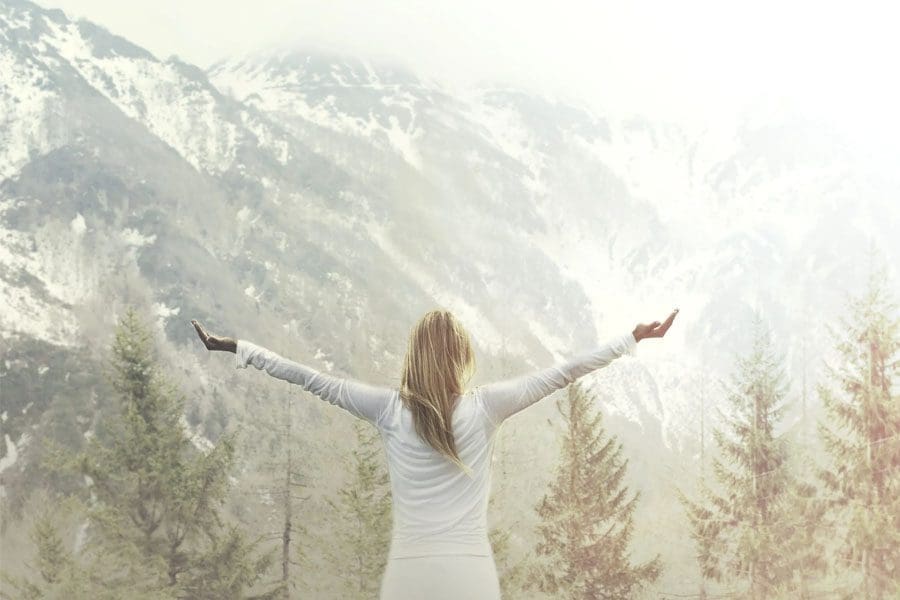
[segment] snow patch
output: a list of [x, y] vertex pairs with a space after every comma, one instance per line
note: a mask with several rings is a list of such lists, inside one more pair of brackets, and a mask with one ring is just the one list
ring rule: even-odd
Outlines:
[[328, 371], [332, 371], [334, 368], [334, 362], [321, 359], [328, 355], [322, 351], [321, 348], [317, 348], [314, 357], [317, 360], [322, 360], [323, 363]]
[[180, 418], [180, 422], [185, 431], [188, 435], [192, 443], [197, 449], [205, 454], [209, 452], [215, 448], [215, 444], [207, 438], [197, 432], [191, 427], [184, 414]]
[[541, 174], [545, 164], [545, 156], [537, 148], [537, 140], [525, 125], [518, 110], [504, 106], [500, 107], [489, 104], [483, 99], [473, 99], [466, 115], [470, 120], [483, 128], [482, 138], [508, 156], [520, 163], [527, 171], [522, 181], [523, 185], [537, 195], [543, 195], [548, 191]]
[[[61, 98], [49, 84], [51, 75], [46, 68], [37, 61], [22, 61], [7, 43], [0, 46], [0, 70], [3, 74], [3, 84], [0, 88], [0, 181], [13, 176], [34, 156], [44, 154], [65, 143], [63, 134], [54, 134], [54, 130], [59, 123], [59, 116], [54, 113], [54, 108], [61, 103]], [[12, 25], [8, 20], [3, 19], [7, 25]]]
[[346, 276], [336, 272], [331, 271], [326, 274], [326, 279], [335, 283], [342, 291], [346, 292], [350, 292], [353, 288], [351, 280]]
[[89, 523], [90, 522], [86, 521], [77, 528], [75, 539], [74, 546], [73, 550], [75, 554], [79, 553], [83, 547], [86, 541], [87, 537], [87, 531]]
[[[302, 70], [281, 74], [272, 72], [257, 65], [242, 64], [232, 69], [221, 68], [212, 73], [211, 78], [219, 88], [226, 91], [242, 102], [247, 102], [266, 113], [291, 115], [338, 133], [364, 138], [382, 148], [392, 150], [417, 170], [422, 168], [422, 157], [415, 143], [423, 134], [423, 130], [415, 124], [415, 118], [411, 119], [407, 127], [402, 126], [396, 116], [390, 114], [385, 125], [371, 111], [364, 117], [349, 114], [338, 106], [337, 99], [332, 93], [311, 103], [306, 92], [313, 84]], [[405, 90], [398, 93], [393, 101], [381, 96], [381, 103], [388, 106], [395, 105], [406, 107], [412, 116], [414, 98]], [[341, 87], [385, 89], [384, 85], [371, 81], [359, 84], [347, 81], [339, 72], [333, 71], [331, 76]], [[254, 131], [261, 140], [266, 138]]]
[[[98, 287], [100, 267], [81, 252], [81, 236], [70, 225], [54, 221], [48, 222], [33, 233], [4, 228], [2, 217], [6, 211], [24, 200], [0, 200], [0, 268], [10, 274], [11, 278], [0, 278], [0, 306], [4, 307], [0, 314], [0, 331], [21, 333], [62, 346], [76, 345], [79, 329], [77, 320], [69, 307], [88, 297]], [[24, 273], [38, 280], [46, 293], [35, 290], [32, 281], [17, 285], [10, 283], [18, 273]]]
[[6, 455], [0, 461], [0, 474], [1, 474], [16, 463], [19, 457], [20, 450], [26, 446], [31, 437], [26, 431], [20, 435], [18, 442], [13, 442], [8, 434], [4, 434], [4, 438], [6, 449]]
[[168, 317], [179, 314], [180, 310], [180, 307], [176, 307], [172, 308], [167, 306], [164, 303], [158, 302], [152, 305], [153, 314], [157, 317], [156, 325], [161, 331], [165, 326], [165, 322]]
[[[286, 165], [291, 157], [290, 147], [291, 147], [290, 141], [274, 132], [264, 123], [252, 117], [245, 111], [241, 111], [241, 118], [242, 123], [256, 138], [260, 148], [270, 150], [276, 161], [282, 165]], [[261, 182], [264, 187], [267, 187], [268, 178], [264, 178]]]
[[70, 222], [70, 226], [74, 234], [79, 237], [85, 233], [86, 229], [86, 224], [83, 215], [79, 212], [74, 219]]
[[244, 290], [245, 295], [253, 299], [254, 301], [259, 302], [263, 292], [261, 291], [257, 292], [255, 286], [251, 285]]
[[244, 206], [237, 212], [236, 217], [238, 221], [246, 222], [252, 225], [259, 219], [261, 215], [257, 214], [251, 221], [251, 216], [253, 215], [253, 211], [247, 206]]
[[139, 247], [146, 246], [156, 241], [156, 234], [152, 234], [148, 236], [145, 236], [135, 229], [131, 228], [124, 228], [120, 234], [120, 237], [125, 244], [132, 246]]
[[180, 73], [175, 65], [160, 62], [153, 59], [117, 56], [95, 57], [91, 43], [82, 37], [76, 23], [59, 24], [45, 17], [44, 22], [53, 34], [47, 40], [61, 56], [92, 86], [128, 116], [146, 125], [154, 134], [173, 148], [197, 169], [212, 172], [226, 171], [235, 160], [238, 136], [237, 127], [226, 119], [211, 89], [190, 80]]

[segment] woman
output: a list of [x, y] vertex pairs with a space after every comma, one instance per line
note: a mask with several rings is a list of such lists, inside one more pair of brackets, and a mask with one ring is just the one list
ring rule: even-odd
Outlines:
[[499, 579], [487, 533], [486, 515], [491, 481], [491, 464], [495, 433], [506, 419], [585, 374], [605, 366], [624, 353], [633, 353], [640, 339], [664, 336], [678, 313], [676, 308], [663, 323], [638, 324], [631, 332], [616, 335], [597, 349], [540, 371], [464, 390], [475, 370], [475, 360], [468, 333], [448, 310], [431, 310], [420, 319], [410, 334], [399, 390], [327, 375], [245, 340], [209, 335], [195, 319], [191, 321], [208, 350], [235, 352], [235, 368], [246, 368], [248, 364], [295, 384], [377, 427], [385, 446], [392, 491], [393, 530], [388, 563], [381, 583], [380, 600], [500, 599]]

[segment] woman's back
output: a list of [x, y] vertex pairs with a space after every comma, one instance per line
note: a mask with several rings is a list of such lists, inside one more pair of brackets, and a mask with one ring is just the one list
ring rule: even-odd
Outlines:
[[479, 389], [475, 388], [457, 397], [452, 417], [452, 428], [460, 458], [471, 470], [471, 476], [424, 441], [416, 433], [411, 412], [405, 407], [397, 392], [381, 421], [380, 431], [386, 452], [392, 490], [394, 522], [391, 557], [405, 557], [461, 553], [487, 556], [491, 554], [487, 533], [486, 513], [491, 483], [491, 465], [495, 429], [483, 407]]

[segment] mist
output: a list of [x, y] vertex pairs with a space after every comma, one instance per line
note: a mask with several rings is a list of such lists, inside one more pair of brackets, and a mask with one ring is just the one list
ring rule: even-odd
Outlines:
[[[889, 598], [900, 586], [900, 542], [895, 525], [900, 468], [897, 386], [900, 181], [893, 8], [871, 4], [604, 3], [346, 2], [192, 3], [0, 0], [0, 530], [2, 595], [25, 597], [377, 597], [393, 540], [388, 456], [376, 428], [300, 386], [239, 365], [237, 355], [207, 347], [192, 320], [219, 338], [250, 341], [327, 374], [397, 389], [413, 326], [428, 310], [449, 309], [469, 332], [477, 366], [470, 388], [533, 372], [599, 350], [680, 309], [671, 330], [541, 399], [505, 422], [496, 437], [487, 529], [504, 598], [593, 597], [601, 587], [617, 597]], [[596, 543], [585, 563], [606, 567], [577, 570], [579, 548], [552, 539], [553, 528], [627, 536], [627, 544]], [[622, 452], [608, 462], [589, 453], [608, 441]], [[557, 483], [581, 475], [586, 487], [565, 495]], [[635, 503], [608, 509], [620, 488]]]

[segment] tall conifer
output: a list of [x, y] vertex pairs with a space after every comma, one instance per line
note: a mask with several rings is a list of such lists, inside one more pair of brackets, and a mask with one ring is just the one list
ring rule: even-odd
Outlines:
[[737, 358], [737, 367], [728, 390], [729, 414], [720, 411], [725, 427], [712, 431], [718, 455], [711, 462], [717, 490], [705, 482], [701, 484], [703, 500], [692, 501], [679, 489], [679, 496], [687, 511], [703, 577], [710, 580], [744, 583], [747, 597], [757, 600], [772, 598], [796, 598], [809, 578], [809, 572], [818, 572], [824, 567], [810, 552], [816, 547], [809, 544], [816, 538], [814, 510], [808, 507], [813, 503], [814, 488], [796, 478], [789, 460], [790, 449], [783, 434], [775, 434], [785, 410], [787, 384], [781, 358], [773, 347], [770, 333], [757, 314], [753, 324], [751, 351], [745, 356]]
[[327, 503], [334, 509], [339, 521], [335, 527], [336, 537], [326, 547], [333, 564], [349, 565], [342, 578], [345, 588], [344, 598], [365, 599], [377, 597], [391, 542], [392, 520], [389, 475], [378, 457], [382, 454], [382, 447], [376, 431], [370, 425], [357, 420], [353, 423], [357, 439], [357, 446], [352, 453], [351, 466], [352, 479], [339, 491], [337, 500], [327, 499]]
[[529, 576], [529, 585], [556, 598], [581, 599], [616, 599], [632, 597], [644, 586], [657, 580], [662, 568], [659, 556], [637, 565], [631, 563], [628, 547], [633, 533], [633, 513], [640, 494], [636, 492], [630, 495], [623, 481], [628, 461], [622, 458], [622, 446], [614, 436], [607, 436], [602, 425], [602, 412], [592, 410], [593, 398], [581, 384], [576, 382], [568, 387], [567, 400], [559, 402], [558, 407], [568, 426], [555, 479], [536, 508], [541, 520], [538, 526], [539, 541], [537, 545], [535, 566]]
[[900, 598], [900, 396], [898, 390], [900, 367], [900, 318], [884, 265], [871, 267], [867, 287], [860, 296], [849, 298], [846, 316], [839, 317], [839, 328], [829, 328], [837, 343], [837, 364], [826, 363], [826, 382], [818, 386], [818, 393], [826, 410], [826, 421], [818, 427], [830, 459], [830, 466], [820, 474], [828, 494], [829, 526], [840, 540], [836, 558], [838, 571], [858, 573], [859, 581], [852, 593], [855, 598]]
[[159, 565], [157, 588], [167, 588], [178, 598], [243, 598], [272, 563], [272, 555], [256, 555], [255, 546], [237, 529], [225, 526], [219, 511], [228, 491], [228, 478], [235, 456], [234, 434], [223, 435], [208, 453], [194, 448], [184, 424], [184, 398], [162, 374], [155, 359], [152, 334], [130, 307], [122, 318], [115, 333], [109, 377], [121, 403], [120, 415], [105, 424], [78, 459], [79, 466], [90, 482], [89, 541], [125, 555], [138, 556], [145, 565]]

